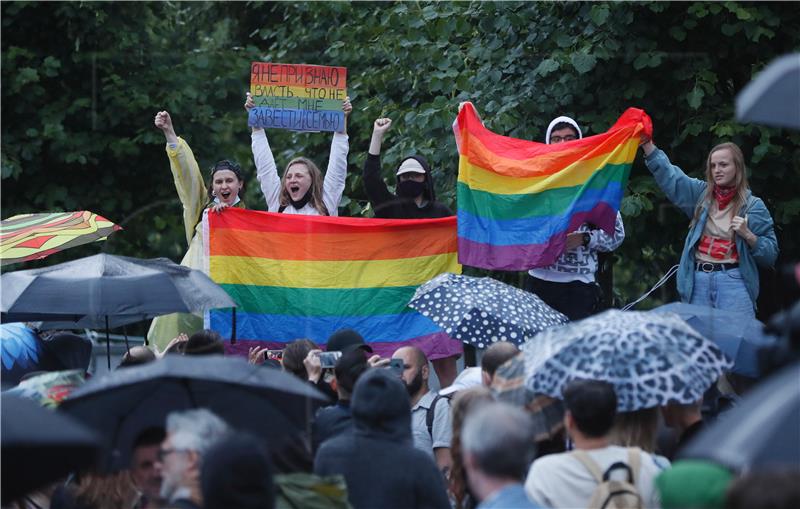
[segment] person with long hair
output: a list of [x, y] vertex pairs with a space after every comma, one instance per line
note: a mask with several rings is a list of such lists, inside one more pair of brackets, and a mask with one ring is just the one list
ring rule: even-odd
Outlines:
[[618, 412], [615, 417], [614, 424], [609, 435], [609, 443], [624, 447], [637, 447], [653, 455], [654, 460], [659, 467], [664, 468], [670, 464], [665, 457], [656, 454], [659, 417], [659, 407], [653, 407], [627, 412]]
[[[204, 270], [203, 255], [202, 214], [207, 207], [217, 213], [230, 206], [246, 208], [241, 198], [245, 183], [243, 171], [237, 163], [228, 159], [219, 161], [210, 168], [208, 185], [206, 185], [197, 162], [191, 149], [185, 140], [177, 136], [169, 112], [161, 111], [156, 114], [154, 121], [155, 127], [162, 131], [166, 140], [166, 149], [176, 189], [183, 208], [183, 219], [188, 250], [181, 261], [181, 265], [200, 270]], [[176, 313], [155, 318], [148, 332], [148, 339], [163, 348], [167, 342], [182, 333], [189, 335], [203, 328], [203, 317], [188, 313]]]
[[762, 200], [754, 196], [749, 188], [743, 153], [736, 144], [729, 142], [717, 145], [711, 149], [706, 160], [704, 180], [689, 177], [679, 168], [672, 164], [664, 152], [656, 147], [650, 138], [642, 142], [646, 165], [669, 200], [691, 219], [677, 274], [677, 285], [681, 301], [741, 313], [745, 316], [753, 317], [759, 290], [758, 267], [767, 268], [772, 267], [778, 255], [778, 248], [771, 215]]
[[461, 432], [465, 416], [480, 405], [495, 401], [489, 389], [485, 387], [474, 387], [457, 392], [453, 399], [451, 414], [452, 422], [452, 435], [451, 446], [452, 466], [449, 481], [449, 492], [454, 501], [454, 509], [474, 509], [477, 505], [477, 500], [469, 492], [461, 442]]
[[[341, 105], [345, 115], [343, 130], [333, 135], [328, 164], [324, 179], [321, 171], [313, 161], [304, 157], [295, 157], [289, 161], [281, 178], [278, 177], [277, 168], [264, 128], [253, 128], [251, 136], [253, 155], [257, 170], [257, 177], [267, 202], [268, 211], [292, 214], [337, 216], [339, 203], [345, 186], [349, 140], [347, 134], [347, 120], [353, 108], [348, 96]], [[247, 92], [245, 106], [247, 111], [256, 106], [251, 94]]]

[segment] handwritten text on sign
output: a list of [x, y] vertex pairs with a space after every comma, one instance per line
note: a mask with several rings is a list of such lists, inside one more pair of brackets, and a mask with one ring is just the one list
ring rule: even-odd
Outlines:
[[341, 131], [344, 126], [344, 114], [342, 110], [342, 103], [346, 96], [346, 68], [314, 65], [253, 62], [251, 66], [251, 93], [256, 107], [250, 110], [248, 122], [250, 126], [278, 128], [301, 131]]

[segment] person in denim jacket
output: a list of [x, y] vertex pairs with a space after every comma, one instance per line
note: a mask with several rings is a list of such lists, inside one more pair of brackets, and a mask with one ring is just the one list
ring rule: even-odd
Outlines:
[[681, 301], [738, 312], [754, 318], [754, 310], [759, 291], [758, 267], [771, 268], [779, 253], [771, 216], [763, 201], [752, 194], [749, 188], [742, 151], [735, 143], [723, 143], [712, 148], [706, 162], [705, 181], [689, 177], [679, 168], [671, 163], [665, 153], [656, 147], [650, 139], [642, 144], [646, 165], [669, 200], [691, 219], [677, 274], [677, 285]]

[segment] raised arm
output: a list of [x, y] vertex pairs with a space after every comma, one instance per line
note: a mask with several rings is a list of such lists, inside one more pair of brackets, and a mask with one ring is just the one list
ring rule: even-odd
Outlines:
[[380, 118], [374, 121], [373, 131], [368, 153], [365, 162], [362, 175], [367, 196], [374, 210], [382, 204], [391, 201], [396, 198], [389, 191], [380, 173], [381, 168], [380, 159], [381, 146], [383, 138], [391, 126], [391, 119], [387, 118]]
[[176, 135], [170, 115], [167, 111], [161, 111], [156, 114], [154, 122], [155, 126], [163, 132], [167, 143], [166, 148], [170, 163], [170, 167], [178, 195], [183, 207], [183, 216], [187, 245], [191, 243], [191, 239], [194, 235], [195, 229], [207, 200], [207, 191], [197, 162], [188, 144]]
[[[251, 137], [251, 146], [257, 173], [257, 179], [265, 199], [268, 212], [277, 212], [279, 209], [279, 200], [281, 189], [280, 179], [278, 175], [277, 168], [264, 128], [252, 128]], [[249, 112], [255, 105], [250, 93], [247, 93], [244, 108]]]
[[645, 164], [655, 178], [657, 183], [668, 199], [688, 216], [692, 218], [697, 203], [707, 186], [705, 181], [689, 177], [678, 167], [672, 164], [664, 152], [656, 147], [650, 139], [641, 145], [645, 156]]
[[342, 108], [345, 114], [345, 125], [342, 132], [335, 132], [332, 140], [328, 164], [323, 185], [323, 201], [330, 216], [338, 216], [338, 207], [345, 187], [347, 168], [347, 158], [349, 150], [349, 139], [346, 133], [347, 120], [352, 110], [353, 109], [348, 96], [343, 102]]

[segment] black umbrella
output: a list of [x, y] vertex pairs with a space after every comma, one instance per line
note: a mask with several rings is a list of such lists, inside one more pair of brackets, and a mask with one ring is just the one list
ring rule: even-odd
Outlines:
[[95, 465], [100, 453], [100, 440], [96, 433], [71, 417], [44, 408], [29, 400], [3, 394], [1, 422], [2, 462], [2, 501], [4, 505], [36, 489], [58, 480], [73, 471], [89, 468]]
[[708, 459], [737, 471], [783, 466], [797, 469], [800, 464], [800, 361], [773, 375], [753, 389], [744, 397], [739, 405], [722, 415], [719, 420], [702, 431], [679, 452], [679, 457]]
[[68, 413], [104, 434], [108, 452], [102, 464], [103, 470], [114, 471], [128, 467], [133, 443], [138, 433], [151, 426], [164, 426], [167, 414], [176, 410], [204, 407], [216, 413], [237, 429], [248, 430], [267, 437], [274, 445], [293, 433], [305, 429], [317, 404], [325, 401], [326, 397], [308, 384], [282, 371], [249, 364], [241, 358], [228, 358], [221, 356], [185, 356], [169, 355], [161, 360], [141, 366], [125, 368], [91, 380], [75, 391], [62, 403], [60, 410]]
[[488, 277], [480, 278], [445, 273], [438, 276], [419, 287], [408, 305], [430, 319], [440, 327], [453, 339], [484, 349], [497, 341], [507, 341], [520, 345], [543, 330], [568, 321], [565, 316], [551, 308], [535, 295]]
[[800, 130], [800, 53], [793, 53], [780, 57], [772, 62], [752, 81], [739, 93], [736, 99], [736, 116], [739, 121], [750, 122], [779, 127], [787, 127]]
[[235, 303], [227, 293], [202, 272], [179, 265], [165, 258], [147, 260], [103, 254], [92, 256], [48, 267], [2, 274], [2, 282], [0, 309], [3, 322], [25, 322], [42, 321], [45, 328], [112, 328], [170, 313], [204, 312], [214, 308], [235, 307]]

